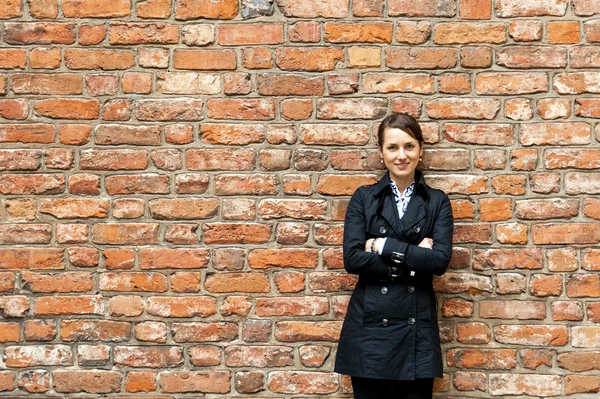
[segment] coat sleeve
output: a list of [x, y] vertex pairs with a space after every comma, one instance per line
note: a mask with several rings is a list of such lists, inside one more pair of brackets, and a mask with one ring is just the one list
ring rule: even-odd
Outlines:
[[397, 252], [404, 253], [405, 257], [405, 267], [411, 270], [428, 272], [437, 275], [441, 275], [446, 271], [452, 255], [453, 220], [452, 211], [449, 199], [447, 195], [443, 194], [441, 204], [435, 218], [432, 235], [433, 243], [432, 249], [417, 246], [392, 238], [388, 237], [385, 243], [381, 256], [385, 259], [391, 259], [392, 252]]
[[366, 224], [364, 209], [364, 195], [360, 187], [353, 195], [348, 205], [345, 218], [344, 227], [343, 252], [344, 267], [347, 272], [353, 274], [367, 274], [374, 277], [387, 278], [389, 271], [389, 266], [378, 253], [365, 251], [365, 244], [367, 239], [366, 228]]

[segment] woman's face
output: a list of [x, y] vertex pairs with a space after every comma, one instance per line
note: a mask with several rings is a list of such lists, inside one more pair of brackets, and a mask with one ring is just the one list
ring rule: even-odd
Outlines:
[[418, 140], [399, 128], [388, 128], [384, 130], [384, 137], [383, 146], [379, 150], [385, 165], [390, 173], [390, 177], [395, 181], [403, 182], [413, 180], [415, 171], [420, 157], [423, 153], [423, 149]]

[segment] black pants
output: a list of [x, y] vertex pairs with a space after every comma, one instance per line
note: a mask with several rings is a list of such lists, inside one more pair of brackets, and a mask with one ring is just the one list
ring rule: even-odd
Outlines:
[[432, 399], [433, 379], [419, 379], [411, 381], [383, 380], [355, 377], [351, 377], [354, 394], [354, 399]]

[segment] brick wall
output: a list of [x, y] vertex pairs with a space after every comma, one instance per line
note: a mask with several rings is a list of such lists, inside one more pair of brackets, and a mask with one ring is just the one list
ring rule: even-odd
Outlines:
[[369, 0], [2, 0], [0, 56], [0, 343], [0, 396], [36, 394], [54, 398], [126, 395], [130, 398], [245, 397], [282, 398], [351, 397], [349, 380], [332, 373], [336, 341], [355, 277], [344, 273], [341, 257], [342, 223], [348, 198], [357, 186], [375, 181], [383, 169], [374, 146], [374, 126], [390, 111], [408, 112], [421, 120], [428, 145], [422, 164], [430, 184], [451, 194], [456, 221], [455, 252], [449, 272], [437, 281], [446, 376], [435, 383], [439, 398], [502, 397], [507, 395], [558, 396], [600, 391], [600, 343], [600, 227], [600, 161], [600, 96], [600, 1], [594, 0]]

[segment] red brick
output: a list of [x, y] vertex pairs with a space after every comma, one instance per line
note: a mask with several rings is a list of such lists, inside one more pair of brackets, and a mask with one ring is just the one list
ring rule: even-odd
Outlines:
[[283, 271], [279, 272], [274, 272], [274, 281], [276, 285], [279, 292], [284, 293], [302, 292], [305, 288], [305, 278], [304, 273], [291, 271]]
[[518, 223], [506, 223], [496, 225], [495, 231], [498, 241], [503, 244], [527, 244], [528, 240], [528, 229], [527, 225]]
[[248, 262], [250, 267], [254, 269], [262, 269], [274, 267], [303, 268], [307, 268], [312, 269], [316, 268], [318, 261], [318, 252], [315, 250], [306, 248], [308, 249], [257, 249], [251, 250], [248, 256]]
[[361, 124], [348, 125], [340, 124], [302, 124], [300, 127], [300, 139], [306, 144], [311, 145], [365, 145], [369, 140], [369, 133], [367, 125]]
[[568, 375], [564, 378], [565, 388], [565, 394], [570, 395], [580, 393], [596, 393], [600, 392], [600, 378], [596, 376], [569, 375]]
[[476, 390], [485, 392], [487, 388], [487, 384], [486, 375], [480, 372], [472, 372], [456, 371], [454, 374], [454, 379], [453, 383], [457, 390], [462, 391], [474, 391]]
[[72, 341], [92, 341], [117, 342], [128, 341], [131, 336], [131, 327], [130, 323], [105, 320], [67, 320], [61, 322], [61, 338], [63, 342]]
[[467, 344], [484, 344], [490, 342], [491, 334], [489, 327], [485, 323], [473, 322], [471, 323], [462, 323], [457, 325], [457, 340], [462, 343]]
[[17, 45], [32, 44], [71, 44], [75, 42], [75, 24], [42, 22], [27, 23], [15, 22], [4, 22], [4, 41], [9, 44]]
[[21, 16], [22, 12], [21, 1], [19, 0], [5, 0], [0, 6], [0, 18], [7, 19]]
[[388, 12], [389, 12], [390, 16], [425, 17], [452, 17], [456, 15], [457, 2], [455, 0], [433, 1], [428, 1], [421, 4], [417, 4], [409, 0], [390, 0]]
[[19, 373], [19, 379], [18, 384], [19, 388], [28, 392], [33, 393], [42, 393], [47, 392], [50, 388], [50, 373], [45, 370], [29, 370]]
[[477, 169], [488, 170], [500, 170], [505, 168], [506, 164], [506, 151], [502, 150], [475, 150], [474, 155], [474, 164]]
[[516, 368], [516, 350], [508, 349], [479, 349], [457, 348], [447, 352], [447, 362], [448, 366], [470, 369], [474, 368], [478, 369], [495, 370], [506, 370]]
[[142, 298], [138, 296], [115, 296], [110, 298], [109, 302], [109, 306], [110, 314], [114, 316], [119, 316], [132, 317], [141, 315], [143, 311], [143, 305]]
[[274, 371], [269, 373], [268, 381], [267, 383], [270, 390], [277, 393], [296, 394], [326, 394], [334, 392], [339, 389], [339, 382], [336, 374], [332, 373], [299, 371]]
[[313, 104], [312, 100], [306, 99], [286, 99], [281, 102], [281, 113], [284, 119], [289, 120], [305, 120], [310, 118], [313, 112]]
[[315, 43], [320, 41], [321, 33], [320, 23], [312, 21], [300, 21], [288, 26], [288, 37], [290, 42], [296, 42]]
[[469, 0], [465, 1], [463, 0], [460, 4], [460, 17], [463, 19], [491, 19], [492, 4], [491, 0]]
[[510, 152], [511, 160], [511, 169], [519, 171], [530, 171], [535, 170], [538, 162], [538, 149], [515, 149]]
[[468, 144], [503, 146], [511, 146], [514, 142], [514, 137], [513, 126], [509, 124], [477, 124], [455, 123], [448, 123], [443, 127], [444, 139], [450, 142], [456, 142]]
[[141, 121], [195, 121], [203, 119], [202, 110], [203, 110], [204, 100], [187, 98], [178, 98], [176, 99], [153, 99], [139, 100], [137, 104], [136, 115], [137, 119]]
[[473, 266], [474, 270], [486, 270], [490, 269], [497, 270], [525, 269], [529, 270], [542, 269], [544, 265], [542, 250], [537, 249], [521, 250], [501, 249], [491, 249], [487, 250], [477, 249], [474, 251]]
[[492, 287], [491, 280], [488, 276], [483, 276], [467, 273], [452, 273], [448, 272], [444, 276], [435, 278], [433, 284], [436, 292], [451, 293], [457, 293], [468, 292], [474, 294], [478, 294], [484, 292], [492, 292]]
[[195, 296], [193, 297], [149, 297], [145, 308], [149, 314], [162, 317], [180, 318], [193, 317], [208, 317], [216, 314], [216, 298], [205, 296]]
[[15, 285], [15, 275], [14, 273], [6, 272], [0, 272], [0, 292], [6, 292], [8, 293], [14, 291]]
[[497, 16], [502, 18], [521, 17], [546, 16], [564, 16], [566, 11], [568, 0], [554, 0], [550, 1], [544, 0], [537, 0], [533, 1], [529, 0], [499, 0], [496, 4], [496, 12]]
[[61, 63], [61, 50], [58, 48], [39, 48], [31, 51], [29, 56], [30, 58], [30, 67], [34, 69], [56, 69], [60, 67]]
[[64, 366], [73, 365], [73, 358], [72, 353], [69, 347], [65, 345], [40, 345], [38, 346], [10, 346], [5, 349], [5, 358], [7, 367], [20, 367], [47, 366], [55, 366], [60, 365]]
[[209, 99], [207, 103], [208, 117], [215, 119], [233, 119], [256, 120], [271, 120], [275, 118], [275, 104], [274, 100], [266, 99]]
[[509, 36], [513, 38], [516, 42], [527, 42], [541, 40], [542, 36], [542, 31], [543, 23], [540, 21], [528, 21], [518, 20], [516, 21], [511, 21], [509, 25]]
[[129, 150], [125, 149], [115, 150], [100, 150], [90, 149], [81, 151], [80, 167], [84, 170], [144, 170], [148, 165], [148, 155], [146, 150]]
[[217, 243], [224, 244], [248, 244], [252, 243], [257, 244], [268, 242], [271, 236], [272, 225], [253, 223], [242, 224], [240, 223], [208, 223], [203, 225], [204, 237], [204, 242], [207, 244]]
[[126, 17], [130, 15], [130, 10], [131, 4], [130, 0], [63, 0], [63, 12], [66, 18], [101, 18], [122, 17]]
[[134, 66], [134, 56], [133, 52], [125, 50], [84, 49], [69, 48], [64, 51], [65, 65], [70, 69], [86, 69], [95, 70], [99, 69], [106, 70], [120, 70], [130, 68]]
[[354, 43], [358, 42], [367, 43], [391, 43], [392, 39], [393, 29], [392, 23], [386, 22], [376, 22], [370, 23], [366, 22], [356, 23], [347, 23], [328, 22], [324, 24], [324, 38], [325, 42], [338, 43]]
[[255, 312], [257, 316], [261, 317], [272, 316], [315, 316], [329, 313], [329, 309], [328, 300], [323, 297], [282, 298], [259, 298], [256, 298]]
[[562, 391], [562, 386], [561, 377], [552, 375], [518, 374], [491, 374], [489, 381], [489, 390], [492, 395], [519, 395], [523, 394], [535, 396], [536, 395], [544, 397], [560, 395]]
[[234, 150], [228, 149], [195, 149], [186, 151], [186, 165], [189, 170], [249, 170], [253, 168], [256, 156], [253, 149], [238, 149]]
[[149, 201], [149, 208], [152, 218], [162, 220], [191, 219], [205, 219], [214, 217], [218, 209], [218, 200], [215, 198], [196, 198], [192, 199], [176, 198], [171, 199], [158, 199]]
[[575, 44], [579, 43], [580, 37], [580, 25], [578, 21], [549, 21], [546, 26], [547, 28], [547, 40], [549, 44]]
[[554, 76], [554, 90], [559, 94], [569, 94], [592, 93], [600, 93], [600, 73], [594, 72], [576, 72], [572, 73], [560, 73]]
[[543, 366], [547, 366], [551, 367], [552, 365], [553, 351], [549, 350], [523, 349], [519, 351], [519, 352], [523, 365], [525, 368], [534, 370], [538, 368]]
[[170, 393], [183, 393], [192, 392], [215, 393], [228, 393], [230, 390], [230, 380], [231, 376], [229, 371], [172, 371], [159, 374], [160, 385], [163, 392]]
[[130, 23], [114, 22], [110, 24], [109, 37], [109, 41], [111, 45], [151, 44], [169, 44], [178, 43], [179, 39], [179, 29], [177, 25], [141, 23]]
[[242, 51], [242, 59], [244, 67], [250, 69], [269, 69], [273, 67], [273, 56], [272, 49], [267, 47], [251, 47], [249, 48], [244, 48]]
[[305, 18], [314, 18], [318, 17], [333, 18], [343, 18], [347, 16], [349, 9], [347, 0], [331, 0], [325, 3], [317, 2], [313, 2], [307, 3], [301, 0], [279, 0], [278, 4], [284, 16], [288, 17]]
[[228, 322], [216, 322], [204, 323], [195, 322], [191, 323], [173, 323], [171, 327], [171, 331], [174, 342], [207, 342], [230, 341], [234, 340], [238, 334], [238, 326], [236, 323]]
[[387, 111], [387, 100], [378, 98], [363, 98], [359, 99], [317, 99], [317, 119], [338, 119], [342, 120], [361, 119], [376, 119], [385, 115]]
[[475, 80], [475, 89], [478, 95], [495, 95], [499, 94], [504, 95], [527, 94], [531, 93], [544, 92], [548, 91], [548, 77], [546, 73], [533, 73], [511, 72], [491, 72], [478, 74]]
[[543, 320], [546, 316], [546, 308], [544, 302], [536, 301], [509, 301], [488, 300], [480, 302], [480, 317], [485, 318], [515, 319], [520, 320]]
[[585, 38], [588, 42], [593, 43], [600, 42], [600, 20], [592, 20], [590, 21], [584, 22], [584, 28]]
[[175, 49], [173, 56], [173, 67], [177, 69], [200, 70], [232, 70], [236, 69], [236, 54], [234, 50], [185, 50]]
[[41, 124], [8, 124], [0, 125], [0, 143], [52, 143], [55, 138], [55, 130], [53, 125], [39, 123]]
[[428, 179], [428, 184], [432, 185], [432, 187], [439, 189], [449, 194], [452, 193], [460, 193], [469, 194], [487, 192], [488, 190], [488, 179], [482, 176], [462, 175], [446, 175], [444, 176], [430, 176]]
[[40, 206], [39, 211], [42, 213], [48, 213], [59, 219], [70, 218], [105, 218], [108, 214], [108, 200], [92, 199], [67, 198], [63, 199], [45, 199], [40, 199]]
[[307, 77], [303, 75], [291, 74], [259, 74], [257, 77], [258, 89], [258, 93], [265, 96], [294, 95], [302, 96], [303, 95], [324, 95], [324, 82], [322, 77]]
[[[138, 52], [138, 62], [141, 67], [150, 68], [167, 68], [169, 65], [169, 52], [167, 49], [159, 48], [140, 48]], [[150, 83], [148, 86], [151, 86], [151, 78]], [[145, 89], [149, 92], [148, 88]]]
[[168, 290], [168, 280], [165, 275], [158, 273], [132, 272], [123, 272], [119, 273], [107, 272], [99, 275], [98, 288], [103, 291], [119, 291], [142, 292], [164, 292]]
[[567, 280], [566, 284], [566, 288], [567, 296], [572, 298], [587, 297], [600, 297], [600, 279], [598, 275], [587, 274], [589, 275], [574, 275]]
[[500, 103], [497, 99], [474, 98], [469, 99], [463, 98], [441, 98], [428, 101], [425, 106], [428, 114], [430, 118], [439, 119], [494, 119], [498, 112], [500, 107]]
[[441, 308], [443, 317], [471, 317], [473, 314], [473, 304], [472, 302], [457, 298], [451, 298], [444, 301]]
[[329, 292], [352, 291], [356, 285], [357, 277], [353, 275], [335, 273], [321, 272], [309, 273], [310, 280], [309, 285], [310, 291], [316, 293]]
[[494, 336], [496, 341], [506, 344], [544, 346], [565, 346], [569, 341], [569, 330], [566, 326], [544, 325], [498, 325], [494, 327]]
[[304, 200], [282, 199], [265, 199], [260, 202], [259, 207], [259, 212], [262, 218], [266, 220], [276, 218], [288, 218], [304, 220], [316, 220], [325, 218], [326, 208], [326, 203], [322, 200]]
[[460, 54], [461, 62], [461, 66], [468, 68], [486, 68], [491, 66], [492, 60], [492, 54], [491, 49], [484, 47], [463, 47]]
[[402, 92], [409, 92], [419, 94], [430, 94], [434, 92], [434, 87], [435, 81], [434, 77], [428, 74], [421, 74], [417, 73], [413, 74], [405, 73], [368, 73], [364, 75], [363, 91], [366, 93], [379, 93]]
[[168, 18], [171, 14], [171, 0], [148, 0], [143, 2], [136, 4], [136, 13], [137, 17], [141, 18], [156, 19], [164, 19]]
[[217, 346], [211, 345], [201, 345], [197, 346], [190, 347], [189, 352], [190, 360], [193, 365], [198, 367], [217, 366], [221, 363], [222, 352], [222, 348]]
[[335, 69], [335, 66], [338, 61], [343, 62], [344, 58], [343, 50], [340, 48], [328, 48], [322, 47], [318, 48], [302, 47], [281, 47], [276, 49], [276, 63], [279, 68], [283, 70], [302, 71], [326, 71]]
[[575, 244], [598, 243], [600, 240], [600, 226], [590, 223], [575, 223], [569, 224], [550, 223], [534, 225], [532, 230], [534, 243], [539, 245], [550, 244]]
[[457, 50], [453, 49], [435, 48], [415, 48], [391, 47], [386, 50], [386, 65], [391, 68], [396, 69], [445, 69], [455, 67], [457, 63]]
[[248, 45], [271, 44], [279, 44], [284, 42], [283, 32], [284, 24], [264, 24], [234, 24], [220, 25], [217, 30], [218, 44], [223, 45]]
[[[151, 392], [156, 391], [157, 386], [156, 383], [157, 375], [153, 372], [141, 372], [132, 371], [127, 373], [124, 387], [126, 392], [134, 393], [143, 392]], [[138, 4], [138, 8], [142, 4], [142, 5], [146, 3], [139, 3]]]
[[61, 292], [59, 293], [78, 292], [88, 292], [92, 290], [93, 286], [92, 275], [88, 272], [72, 272], [47, 274], [28, 272], [23, 272], [21, 277], [24, 290], [34, 293], [39, 292], [44, 293]]
[[182, 365], [184, 361], [183, 356], [183, 348], [179, 347], [159, 346], [116, 346], [114, 349], [114, 361], [116, 365], [128, 367], [161, 368], [165, 368], [178, 367]]
[[177, 272], [170, 276], [171, 286], [172, 292], [183, 293], [192, 293], [199, 292], [201, 286], [200, 282], [201, 278], [200, 273], [192, 272]]
[[97, 244], [125, 245], [146, 245], [158, 243], [158, 225], [150, 223], [105, 223], [101, 224], [95, 224], [92, 228], [92, 241]]
[[550, 47], [532, 46], [511, 46], [496, 51], [496, 64], [510, 68], [528, 69], [535, 68], [564, 68], [567, 63], [567, 53], [566, 49]]
[[181, 30], [182, 36], [182, 42], [189, 46], [202, 46], [214, 43], [215, 35], [215, 27], [211, 24], [192, 24], [190, 25], [184, 25]]
[[578, 194], [582, 193], [591, 194], [596, 194], [600, 191], [599, 180], [600, 175], [593, 173], [580, 173], [570, 172], [566, 174], [565, 183], [565, 192], [568, 194]]
[[329, 356], [331, 348], [321, 345], [306, 345], [299, 348], [300, 360], [303, 366], [308, 367], [321, 367]]
[[460, 22], [443, 22], [436, 25], [434, 32], [433, 40], [435, 44], [461, 44], [484, 43], [489, 43], [498, 44], [506, 41], [506, 25], [503, 23], [482, 23]]
[[24, 99], [10, 99], [6, 100], [0, 100], [0, 117], [5, 119], [20, 120], [26, 119], [28, 115], [29, 111], [29, 102]]
[[[0, 343], [15, 342], [20, 342], [20, 327], [18, 323], [0, 322]], [[2, 385], [0, 382], [0, 388]]]
[[204, 249], [170, 248], [141, 248], [139, 251], [139, 265], [140, 269], [162, 269], [166, 268], [173, 269], [197, 269], [207, 267], [209, 256], [208, 251]]
[[[41, 164], [41, 159], [42, 153], [40, 150], [28, 149], [17, 149], [13, 150], [0, 150], [0, 170], [6, 171], [21, 170], [35, 170], [39, 168]], [[7, 203], [7, 209], [9, 204]]]
[[105, 38], [107, 31], [107, 25], [97, 25], [83, 24], [79, 26], [78, 31], [79, 44], [86, 46], [91, 45], [96, 45], [101, 43]]
[[292, 347], [284, 346], [228, 346], [225, 351], [225, 365], [229, 367], [254, 367], [258, 368], [273, 367], [283, 367], [293, 365], [293, 360], [294, 356]]
[[527, 281], [525, 276], [521, 274], [515, 273], [500, 273], [496, 275], [496, 293], [501, 295], [512, 294], [520, 294], [526, 292], [527, 285]]
[[65, 184], [64, 180], [64, 176], [57, 174], [8, 174], [6, 173], [0, 176], [0, 193], [5, 194], [14, 194], [18, 195], [27, 194], [32, 194], [36, 195], [43, 194], [56, 194], [64, 192], [64, 188]]
[[[16, 69], [14, 68], [24, 69], [26, 64], [27, 59], [27, 55], [25, 50], [15, 49], [0, 49], [0, 68], [3, 69]], [[4, 95], [4, 90], [2, 90], [2, 91]]]
[[253, 90], [252, 86], [251, 75], [247, 73], [229, 73], [224, 76], [224, 93], [232, 95], [233, 94], [248, 94]]
[[238, 0], [232, 0], [176, 0], [175, 7], [175, 18], [185, 20], [204, 18], [211, 19], [234, 19], [238, 13]]
[[573, 372], [582, 372], [600, 369], [600, 352], [596, 351], [588, 352], [579, 351], [577, 352], [567, 352], [559, 354], [557, 357], [559, 367], [566, 369]]
[[75, 99], [70, 99], [65, 98], [61, 99], [48, 99], [35, 101], [35, 111], [36, 115], [57, 119], [73, 119], [82, 120], [97, 119], [99, 115], [99, 103], [97, 100]]
[[68, 145], [83, 145], [88, 143], [91, 137], [91, 133], [92, 129], [90, 125], [80, 124], [72, 124], [68, 125], [59, 125], [59, 137], [60, 143]]
[[525, 193], [525, 187], [526, 177], [522, 175], [497, 175], [492, 178], [492, 184], [494, 191], [498, 194], [502, 194], [521, 195]]

